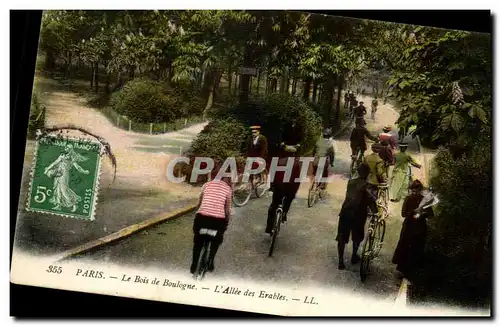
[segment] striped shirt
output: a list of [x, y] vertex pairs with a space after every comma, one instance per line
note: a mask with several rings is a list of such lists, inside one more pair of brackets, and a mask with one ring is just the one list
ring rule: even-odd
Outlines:
[[232, 201], [232, 190], [230, 186], [223, 181], [210, 181], [203, 186], [202, 191], [202, 195], [201, 204], [199, 208], [197, 213], [204, 215], [222, 219], [226, 218], [226, 206], [230, 209]]

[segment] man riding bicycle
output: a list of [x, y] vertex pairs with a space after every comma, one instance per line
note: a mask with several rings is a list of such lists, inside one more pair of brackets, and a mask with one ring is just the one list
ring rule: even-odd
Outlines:
[[364, 102], [361, 101], [358, 106], [354, 109], [355, 115], [358, 118], [364, 118], [367, 112], [365, 105], [364, 107]]
[[[266, 162], [266, 169], [268, 164], [268, 143], [266, 137], [260, 133], [261, 126], [255, 125], [250, 127], [252, 131], [252, 138], [248, 141], [247, 152], [247, 157], [258, 157], [264, 159]], [[252, 169], [256, 169], [259, 163], [255, 162], [252, 165]]]
[[[335, 142], [332, 138], [332, 132], [330, 128], [328, 128], [323, 131], [323, 137], [319, 139], [315, 146], [313, 150], [314, 161], [313, 162], [313, 175], [315, 179], [318, 170], [318, 166], [320, 158], [326, 157], [326, 161], [324, 165], [323, 169], [321, 173], [323, 178], [328, 178], [328, 165], [334, 166], [335, 152]], [[321, 183], [319, 185], [322, 189], [326, 189], [326, 184]]]
[[366, 121], [363, 119], [358, 119], [356, 122], [356, 127], [352, 130], [350, 138], [350, 144], [352, 152], [352, 157], [356, 158], [360, 150], [363, 157], [366, 150], [366, 142], [365, 137], [373, 141], [377, 141], [377, 137], [371, 135], [369, 131], [366, 128]]
[[300, 175], [301, 167], [298, 159], [294, 157], [297, 150], [295, 146], [290, 146], [285, 144], [285, 145], [280, 146], [278, 153], [278, 160], [277, 165], [281, 167], [286, 166], [289, 158], [294, 160], [290, 178], [289, 180], [285, 180], [285, 171], [270, 171], [274, 172], [273, 191], [272, 201], [269, 207], [266, 228], [265, 232], [271, 235], [275, 221], [275, 213], [277, 208], [281, 203], [285, 197], [283, 208], [283, 222], [287, 221], [287, 214], [300, 186]]
[[198, 260], [204, 243], [203, 238], [199, 233], [202, 228], [217, 230], [218, 231], [212, 242], [212, 246], [208, 259], [208, 271], [214, 271], [214, 262], [215, 256], [220, 245], [223, 241], [223, 235], [227, 228], [229, 222], [229, 218], [232, 214], [232, 197], [233, 193], [231, 185], [231, 178], [225, 177], [218, 180], [214, 177], [218, 175], [212, 171], [212, 181], [207, 182], [202, 188], [199, 201], [198, 210], [195, 217], [193, 225], [194, 239], [192, 262], [190, 269], [191, 274], [195, 273]]
[[[283, 148], [287, 146], [294, 147], [295, 151], [292, 156], [294, 156], [298, 150], [301, 146], [300, 142], [301, 142], [303, 138], [303, 134], [302, 130], [297, 123], [297, 119], [293, 118], [290, 122], [285, 125], [284, 130], [282, 134], [281, 140], [278, 146], [278, 152], [282, 152]], [[269, 191], [274, 191], [274, 184], [275, 183], [271, 182]]]
[[382, 149], [382, 145], [375, 143], [371, 145], [372, 153], [365, 157], [365, 163], [369, 168], [369, 172], [367, 180], [367, 190], [370, 196], [370, 207], [373, 212], [378, 212], [376, 202], [378, 198], [378, 189], [380, 184], [387, 184], [387, 176], [385, 168], [385, 163], [379, 155], [380, 150]]

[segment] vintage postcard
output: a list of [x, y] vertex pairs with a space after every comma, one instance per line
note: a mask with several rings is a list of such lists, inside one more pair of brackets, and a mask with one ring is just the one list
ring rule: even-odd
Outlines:
[[291, 11], [174, 10], [116, 11], [56, 10], [43, 12], [18, 208], [11, 272], [12, 283], [110, 295], [287, 316], [491, 316], [492, 276], [492, 35]]

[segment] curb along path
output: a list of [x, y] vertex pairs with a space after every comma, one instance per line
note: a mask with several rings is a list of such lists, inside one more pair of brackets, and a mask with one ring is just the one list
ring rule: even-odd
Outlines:
[[132, 235], [165, 221], [179, 217], [191, 212], [197, 208], [197, 200], [184, 207], [176, 210], [175, 211], [166, 213], [139, 223], [131, 225], [116, 232], [96, 240], [81, 245], [62, 253], [56, 257], [56, 261], [61, 261], [97, 248], [111, 243]]

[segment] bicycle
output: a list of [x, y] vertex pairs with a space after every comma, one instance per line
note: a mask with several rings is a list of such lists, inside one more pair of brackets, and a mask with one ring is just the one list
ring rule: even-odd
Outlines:
[[281, 201], [281, 202], [278, 206], [275, 213], [275, 217], [274, 224], [271, 236], [271, 241], [268, 256], [271, 257], [273, 253], [275, 246], [277, 236], [279, 233], [283, 217], [284, 211], [283, 213], [284, 202], [286, 197], [284, 196]]
[[372, 107], [371, 112], [371, 118], [374, 122], [375, 120], [375, 116], [377, 109], [376, 107]]
[[208, 257], [211, 250], [211, 245], [213, 240], [219, 231], [205, 228], [200, 228], [199, 234], [203, 237], [203, 246], [198, 260], [196, 269], [194, 275], [195, 279], [199, 279], [199, 280], [203, 279], [208, 269]]
[[241, 207], [247, 204], [250, 198], [253, 190], [258, 198], [262, 197], [265, 193], [267, 189], [267, 172], [262, 172], [256, 175], [249, 175], [249, 182], [244, 182], [243, 179], [244, 175], [240, 175], [238, 178], [238, 181], [234, 187], [233, 194], [233, 202], [236, 206]]
[[368, 215], [370, 216], [370, 220], [366, 239], [363, 246], [361, 258], [360, 275], [362, 283], [366, 280], [370, 270], [370, 262], [378, 256], [382, 247], [386, 229], [386, 223], [385, 221], [388, 216], [387, 196], [388, 188], [388, 184], [380, 184], [378, 190], [378, 198], [376, 202], [377, 212], [373, 212], [369, 206], [368, 211]]
[[364, 159], [363, 152], [359, 149], [358, 148], [357, 154], [351, 156], [350, 178], [352, 180], [357, 173], [357, 170], [360, 165], [363, 164]]
[[[326, 193], [326, 189], [324, 187], [320, 186], [320, 182], [318, 182], [315, 175], [314, 174], [312, 183], [308, 193], [308, 208], [312, 207], [316, 203], [318, 199], [322, 199], [324, 198]], [[325, 162], [326, 165], [329, 162]], [[315, 172], [318, 173], [318, 171]]]

